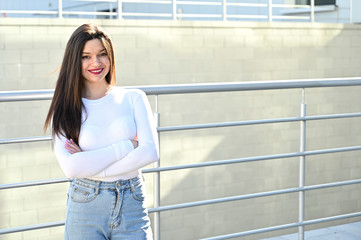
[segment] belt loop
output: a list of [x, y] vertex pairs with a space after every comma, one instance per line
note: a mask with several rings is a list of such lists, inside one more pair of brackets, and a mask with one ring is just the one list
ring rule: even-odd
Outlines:
[[133, 181], [132, 179], [129, 179], [129, 181], [132, 193], [133, 192], [135, 192]]
[[98, 195], [100, 186], [100, 184], [102, 182], [98, 181], [97, 181], [97, 183], [95, 195]]

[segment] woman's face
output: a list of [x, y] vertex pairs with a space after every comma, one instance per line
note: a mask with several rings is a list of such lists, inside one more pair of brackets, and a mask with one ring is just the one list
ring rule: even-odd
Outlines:
[[102, 43], [99, 39], [93, 39], [86, 42], [82, 54], [82, 75], [87, 83], [98, 83], [106, 80], [105, 78], [109, 71], [110, 67], [110, 61], [105, 48]]

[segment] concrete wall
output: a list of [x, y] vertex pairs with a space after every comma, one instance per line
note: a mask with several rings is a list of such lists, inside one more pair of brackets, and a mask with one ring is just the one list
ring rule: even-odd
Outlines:
[[[155, 21], [122, 21], [104, 20], [97, 22], [111, 34], [116, 48], [116, 58], [118, 85], [128, 86], [163, 84], [253, 81], [341, 77], [356, 77], [361, 75], [361, 27], [356, 25], [292, 23], [195, 22]], [[54, 87], [66, 42], [75, 28], [87, 20], [72, 20], [0, 19], [0, 91], [17, 90], [50, 89]], [[161, 166], [293, 152], [299, 151], [299, 123], [283, 123], [253, 126], [162, 133], [161, 138]], [[162, 205], [172, 204], [294, 187], [298, 187], [298, 158], [275, 160], [161, 173]], [[163, 212], [161, 225], [162, 239], [196, 239], [298, 221], [298, 194], [283, 195]], [[301, 90], [293, 90], [205, 94], [190, 94], [159, 97], [159, 108], [162, 126], [298, 116], [301, 97]], [[0, 191], [0, 229], [61, 220], [65, 219], [65, 207], [67, 183], [54, 185]], [[64, 177], [52, 152], [50, 143], [31, 143], [33, 144], [0, 145], [0, 184]], [[43, 135], [41, 130], [49, 102], [0, 103], [0, 139]], [[360, 152], [349, 152], [307, 157], [307, 185], [361, 178]], [[314, 121], [307, 124], [307, 150], [359, 145], [361, 141], [361, 126], [358, 118], [344, 120]], [[345, 186], [306, 193], [306, 220], [358, 211], [361, 207], [360, 190], [358, 186]], [[361, 111], [360, 87], [312, 89], [306, 91], [307, 115]], [[0, 239], [62, 239], [63, 227], [3, 235]], [[152, 206], [152, 175], [147, 173], [148, 203]], [[292, 232], [297, 229], [290, 229], [285, 231], [241, 238], [252, 239]], [[329, 223], [334, 224], [358, 220], [352, 219]], [[154, 108], [154, 96], [150, 100]]]

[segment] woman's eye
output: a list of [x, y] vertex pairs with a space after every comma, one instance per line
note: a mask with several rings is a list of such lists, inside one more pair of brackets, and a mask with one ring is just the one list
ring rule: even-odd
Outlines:
[[105, 53], [101, 53], [100, 56], [107, 56], [107, 53], [103, 52]]
[[87, 56], [82, 56], [82, 59], [89, 59], [91, 57]]

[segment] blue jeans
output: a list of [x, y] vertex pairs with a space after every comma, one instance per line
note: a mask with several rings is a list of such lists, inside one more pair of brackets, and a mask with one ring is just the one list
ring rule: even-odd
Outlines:
[[65, 239], [70, 240], [113, 240], [117, 239], [136, 240], [148, 240], [153, 239], [150, 225], [150, 221], [144, 200], [145, 192], [143, 178], [136, 177], [128, 180], [121, 180], [114, 182], [103, 182], [86, 179], [74, 179], [71, 183], [69, 188], [65, 229]]

